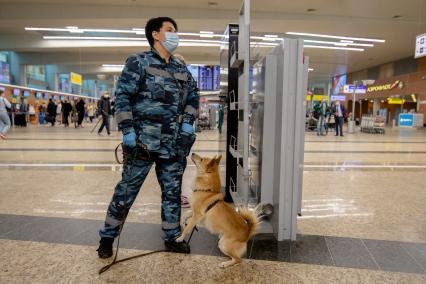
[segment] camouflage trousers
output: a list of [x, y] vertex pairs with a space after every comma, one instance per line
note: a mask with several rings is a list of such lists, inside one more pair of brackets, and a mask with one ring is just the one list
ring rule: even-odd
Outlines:
[[[143, 183], [153, 164], [155, 163], [156, 176], [161, 188], [161, 210], [162, 228], [165, 240], [173, 240], [181, 234], [180, 220], [181, 212], [181, 192], [182, 178], [187, 162], [185, 157], [168, 159], [156, 158], [152, 158], [148, 161], [135, 159], [130, 157], [124, 161], [122, 179], [116, 186], [114, 192], [113, 196], [107, 211], [104, 227], [98, 232], [101, 237], [114, 238], [118, 236], [120, 228], [124, 221], [127, 214], [136, 198]], [[124, 201], [127, 194], [127, 202]]]

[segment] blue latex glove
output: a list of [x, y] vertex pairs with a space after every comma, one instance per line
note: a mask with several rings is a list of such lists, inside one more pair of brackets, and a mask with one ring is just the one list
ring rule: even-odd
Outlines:
[[187, 134], [192, 134], [194, 133], [194, 129], [192, 125], [187, 123], [183, 123], [181, 127], [181, 131], [184, 132], [189, 133]]
[[123, 136], [123, 145], [127, 146], [132, 148], [136, 146], [136, 133], [133, 131], [132, 131], [124, 135]]

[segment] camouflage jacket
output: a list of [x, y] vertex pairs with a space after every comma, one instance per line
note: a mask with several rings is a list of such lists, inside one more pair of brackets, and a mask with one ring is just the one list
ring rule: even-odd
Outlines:
[[146, 145], [148, 150], [159, 153], [161, 157], [168, 158], [176, 154], [175, 148], [181, 123], [187, 123], [192, 125], [198, 114], [199, 102], [199, 96], [197, 84], [186, 67], [177, 59], [172, 56], [168, 64], [153, 48], [150, 51], [130, 56], [127, 60], [118, 81], [115, 94], [116, 98], [115, 104], [117, 124], [124, 134], [134, 130], [140, 142]]

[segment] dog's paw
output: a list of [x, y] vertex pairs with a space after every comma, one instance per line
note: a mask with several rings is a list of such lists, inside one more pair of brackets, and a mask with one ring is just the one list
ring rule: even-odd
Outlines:
[[237, 262], [238, 264], [238, 261], [232, 260], [228, 261], [226, 261], [219, 264], [220, 269], [221, 268], [225, 268], [235, 265]]
[[182, 237], [181, 235], [180, 237], [175, 240], [175, 241], [179, 243], [183, 241], [184, 239], [183, 235]]

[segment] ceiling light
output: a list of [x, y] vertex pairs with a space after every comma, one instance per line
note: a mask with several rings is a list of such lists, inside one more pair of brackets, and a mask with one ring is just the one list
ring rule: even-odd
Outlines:
[[[120, 37], [92, 37], [86, 36], [88, 37], [82, 36], [43, 36], [43, 39], [56, 40], [95, 40], [118, 41], [140, 41], [144, 43], [148, 43], [146, 38]], [[191, 39], [180, 39], [181, 45], [184, 46], [220, 46], [221, 41], [211, 40], [203, 40], [197, 39], [199, 40]]]
[[[126, 30], [108, 29], [78, 29], [79, 31], [88, 32], [95, 32], [114, 33], [130, 33], [134, 34], [138, 31], [132, 30]], [[64, 28], [43, 28], [29, 27], [25, 27], [25, 30], [30, 31], [70, 31], [74, 29]]]
[[111, 29], [80, 29], [86, 32], [97, 32], [114, 33], [136, 33], [136, 31], [132, 30], [127, 30]]
[[279, 36], [277, 35], [264, 35], [264, 37], [269, 38], [276, 38]]
[[68, 29], [78, 29], [78, 27], [74, 26], [68, 26], [64, 28]]
[[25, 30], [30, 31], [69, 31], [69, 29], [63, 28], [39, 28], [29, 27], [25, 27]]
[[340, 40], [340, 42], [345, 43], [354, 43], [354, 41], [350, 40]]
[[188, 36], [192, 36], [207, 37], [213, 38], [214, 37], [222, 38], [223, 36], [224, 35], [216, 34], [207, 34], [195, 33], [179, 32], [178, 31], [178, 35]]
[[326, 46], [308, 45], [304, 45], [304, 48], [315, 48], [324, 49], [339, 50], [356, 51], [364, 51], [364, 49], [360, 48], [341, 47], [330, 46]]
[[304, 42], [313, 43], [331, 44], [335, 45], [344, 46], [355, 46], [370, 47], [374, 47], [374, 44], [358, 43], [354, 43], [338, 42], [328, 41], [310, 40], [304, 40]]
[[178, 32], [178, 35], [191, 36], [200, 36], [200, 34], [198, 33], [190, 33], [182, 32]]
[[102, 67], [113, 68], [124, 68], [124, 65], [122, 64], [102, 64]]
[[253, 46], [277, 46], [278, 44], [279, 43], [265, 42], [251, 42], [249, 43]]
[[144, 38], [140, 38], [120, 37], [99, 37], [81, 36], [43, 36], [43, 39], [52, 39], [69, 40], [67, 39], [74, 40], [115, 40], [134, 41], [143, 41], [147, 40]]
[[267, 41], [281, 41], [284, 39], [282, 38], [274, 37], [270, 37], [254, 36], [250, 36], [250, 39], [262, 40]]
[[330, 38], [348, 40], [363, 41], [378, 42], [383, 43], [386, 41], [382, 39], [366, 38], [348, 37], [342, 36], [328, 35], [320, 34], [304, 33], [294, 32], [286, 32], [286, 34], [293, 35], [306, 36], [315, 37]]
[[314, 71], [314, 69], [312, 68], [308, 68], [309, 73], [310, 72]]
[[222, 41], [212, 40], [204, 40], [188, 39], [181, 39], [178, 41], [183, 42], [196, 42], [211, 43], [216, 43], [220, 44], [221, 42]]
[[[78, 29], [78, 27], [74, 27], [60, 28], [43, 28], [29, 27], [25, 27], [25, 30], [30, 31], [57, 31], [74, 32], [74, 31], [79, 33], [88, 32], [113, 33], [125, 33], [145, 35], [145, 29], [139, 28], [132, 28], [132, 30], [121, 29], [98, 29], [86, 28]], [[221, 38], [224, 36], [221, 34], [214, 34], [214, 32], [208, 31], [202, 31], [199, 33], [191, 33], [179, 32], [178, 35], [204, 37], [216, 37]]]

